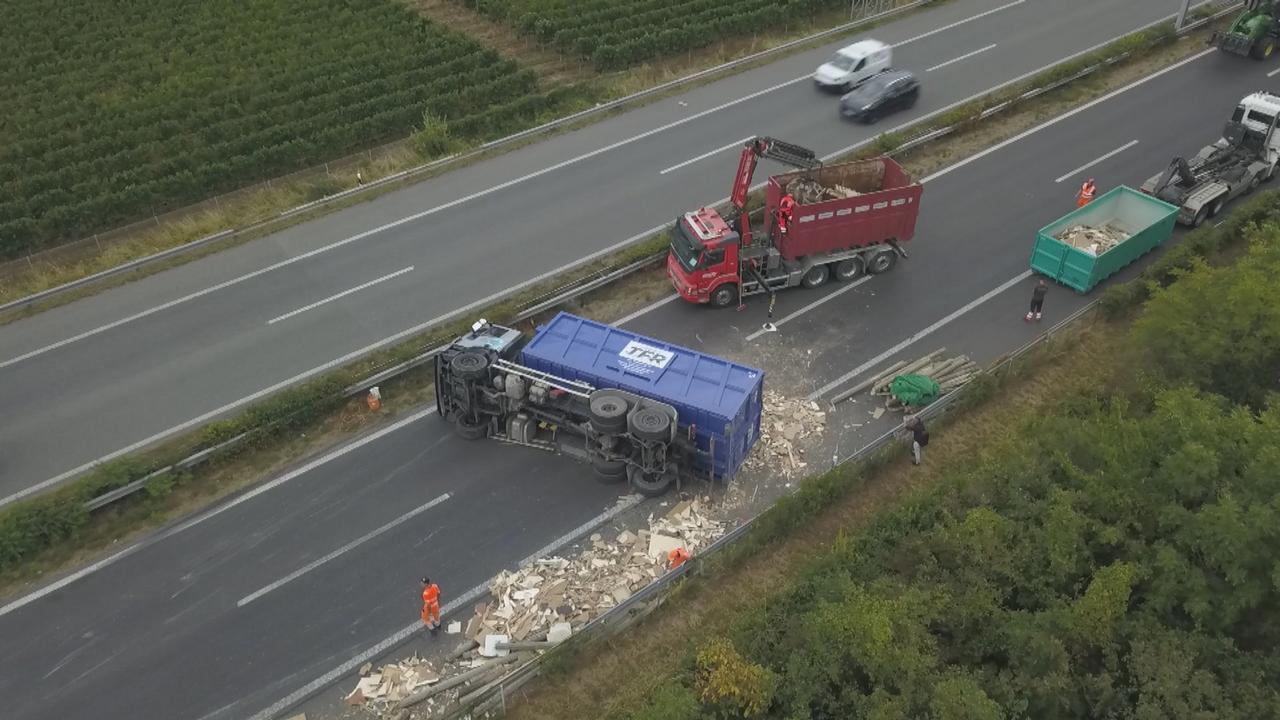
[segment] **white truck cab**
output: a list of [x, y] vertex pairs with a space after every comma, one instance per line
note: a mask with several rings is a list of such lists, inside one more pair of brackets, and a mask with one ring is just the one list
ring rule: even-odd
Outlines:
[[[1280, 134], [1271, 130], [1276, 126], [1276, 119], [1280, 112], [1280, 96], [1264, 90], [1246, 95], [1232, 113], [1231, 121], [1242, 125], [1256, 137], [1263, 138], [1266, 143], [1261, 160], [1269, 166], [1265, 176], [1269, 178], [1274, 173], [1277, 163], [1280, 159]], [[1218, 145], [1226, 147], [1227, 140], [1220, 140]]]
[[860, 85], [873, 76], [891, 68], [892, 58], [891, 46], [880, 41], [867, 39], [842, 48], [816, 70], [813, 79], [818, 87], [846, 92]]

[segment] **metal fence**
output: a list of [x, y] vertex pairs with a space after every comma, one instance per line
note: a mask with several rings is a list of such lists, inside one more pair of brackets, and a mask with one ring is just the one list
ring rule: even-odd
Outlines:
[[[472, 160], [485, 154], [635, 103], [804, 46], [815, 41], [841, 34], [866, 24], [880, 21], [939, 0], [852, 0], [850, 22], [812, 34], [703, 70], [652, 87], [480, 145], [471, 150], [431, 161], [286, 210], [278, 215], [238, 228], [226, 229], [182, 245], [134, 260], [86, 277], [0, 305], [0, 312], [37, 302], [187, 253], [231, 237], [266, 229], [306, 212], [430, 172], [445, 170], [448, 166]], [[340, 168], [352, 168], [376, 155], [384, 156], [404, 146], [405, 139], [394, 142], [214, 197], [201, 202], [120, 227], [2, 264], [0, 274], [16, 266], [45, 260], [118, 240], [134, 231], [204, 209], [219, 207], [224, 203], [296, 178], [327, 175]]]
[[[620, 267], [608, 268], [592, 276], [584, 277], [535, 301], [521, 311], [512, 321], [520, 322], [577, 299], [588, 293], [629, 276], [659, 261], [665, 252]], [[144, 489], [151, 480], [171, 472], [188, 470], [274, 428], [273, 424], [241, 434], [213, 447], [201, 450], [182, 460], [162, 468], [128, 484], [87, 501], [87, 509], [95, 510], [130, 496]], [[426, 348], [412, 359], [377, 369], [374, 373], [343, 391], [343, 397], [351, 397], [428, 363], [443, 347]], [[1017, 104], [1086, 77], [1131, 55], [1124, 53], [1083, 69], [1078, 73], [1045, 86], [1026, 91], [1017, 97], [989, 108], [979, 115], [980, 120], [1011, 108]], [[954, 125], [923, 132], [901, 144], [893, 153], [902, 153], [943, 137], [957, 130]], [[1212, 0], [1205, 6], [1216, 6], [1212, 15], [1185, 26], [1179, 33], [1190, 32], [1231, 11], [1241, 3]], [[1152, 28], [1163, 21], [1148, 25]]]

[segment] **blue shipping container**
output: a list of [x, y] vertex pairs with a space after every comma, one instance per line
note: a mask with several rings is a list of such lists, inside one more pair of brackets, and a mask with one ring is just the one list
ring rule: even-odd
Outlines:
[[[540, 329], [522, 351], [522, 363], [531, 368], [601, 388], [620, 389], [672, 405], [677, 411], [682, 432], [688, 424], [695, 427], [695, 446], [710, 453], [714, 436], [714, 469], [717, 479], [734, 476], [760, 435], [764, 372], [562, 312]], [[711, 469], [699, 461], [693, 469], [704, 474]]]

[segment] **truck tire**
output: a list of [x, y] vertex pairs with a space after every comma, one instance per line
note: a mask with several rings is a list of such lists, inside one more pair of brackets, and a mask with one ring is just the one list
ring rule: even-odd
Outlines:
[[871, 257], [868, 269], [873, 274], [882, 274], [891, 271], [896, 264], [897, 254], [891, 250], [885, 250], [877, 253]]
[[713, 307], [720, 308], [729, 307], [738, 301], [738, 291], [736, 286], [732, 283], [726, 283], [717, 287], [710, 295], [710, 303]]
[[641, 408], [631, 415], [629, 422], [630, 432], [636, 437], [642, 440], [654, 442], [663, 442], [671, 439], [671, 418], [666, 412], [653, 408]]
[[1263, 38], [1251, 49], [1250, 54], [1254, 59], [1261, 60], [1266, 60], [1272, 55], [1275, 49], [1275, 39], [1269, 36]]
[[814, 265], [804, 274], [801, 280], [801, 285], [806, 288], [813, 289], [820, 287], [826, 283], [830, 276], [830, 271], [826, 265]]
[[1208, 216], [1209, 212], [1208, 206], [1202, 206], [1192, 220], [1191, 225], [1194, 228], [1198, 228], [1203, 225]]
[[865, 261], [860, 257], [854, 257], [835, 263], [833, 272], [837, 280], [842, 281], [849, 281], [856, 280], [864, 274], [866, 269]]
[[1252, 177], [1244, 194], [1250, 194], [1257, 190], [1263, 181], [1264, 172], [1260, 172]]
[[1210, 204], [1209, 208], [1208, 217], [1212, 218], [1217, 216], [1221, 211], [1225, 203], [1225, 198], [1220, 196]]
[[596, 456], [592, 461], [592, 465], [596, 479], [603, 484], [615, 484], [627, 480], [628, 474], [626, 461], [622, 460], [611, 460]]
[[464, 439], [473, 441], [485, 438], [488, 434], [489, 428], [489, 424], [486, 422], [477, 423], [462, 415], [458, 415], [455, 419], [454, 423], [457, 434]]
[[589, 400], [590, 425], [598, 432], [604, 434], [617, 434], [625, 432], [627, 428], [627, 415], [630, 410], [630, 404], [626, 397], [614, 391], [608, 390], [597, 390], [590, 395]]
[[665, 472], [659, 473], [647, 473], [637, 466], [628, 466], [627, 474], [631, 485], [637, 492], [647, 497], [658, 497], [666, 493], [675, 482], [678, 475], [678, 471], [674, 463], [667, 463]]
[[489, 365], [488, 357], [480, 351], [464, 351], [453, 357], [450, 362], [450, 370], [458, 379], [469, 380], [481, 377]]

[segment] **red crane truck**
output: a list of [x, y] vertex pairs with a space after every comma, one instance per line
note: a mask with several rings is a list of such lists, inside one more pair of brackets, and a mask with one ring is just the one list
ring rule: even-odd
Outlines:
[[[824, 166], [811, 150], [763, 136], [744, 146], [730, 199], [733, 210], [727, 219], [710, 207], [686, 213], [675, 221], [667, 263], [668, 274], [679, 294], [687, 301], [721, 307], [731, 306], [745, 296], [798, 286], [817, 288], [832, 278], [850, 281], [868, 272], [881, 274], [893, 268], [898, 256], [908, 257], [900, 245], [913, 237], [923, 188], [888, 156]], [[761, 157], [783, 162], [799, 169], [768, 178], [763, 209], [747, 213], [747, 197], [756, 166]]]

